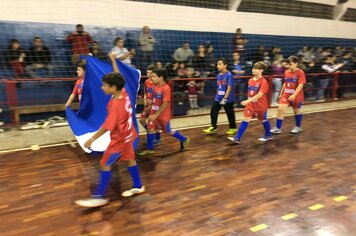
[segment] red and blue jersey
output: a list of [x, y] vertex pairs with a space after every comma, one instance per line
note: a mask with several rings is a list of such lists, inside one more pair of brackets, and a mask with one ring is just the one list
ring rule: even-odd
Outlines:
[[[300, 69], [299, 69], [293, 72], [289, 70], [286, 70], [284, 74], [284, 80], [285, 88], [283, 92], [283, 94], [291, 96], [295, 91], [299, 84], [304, 84], [306, 83], [306, 79], [304, 71]], [[295, 99], [299, 101], [299, 100], [303, 101], [304, 99], [304, 92], [302, 89], [297, 95]]]
[[254, 78], [249, 79], [248, 84], [248, 98], [252, 98], [260, 92], [264, 94], [262, 97], [257, 100], [252, 102], [247, 105], [247, 108], [253, 111], [263, 111], [267, 110], [268, 106], [267, 96], [266, 95], [269, 89], [269, 87], [268, 83], [264, 77], [262, 77], [257, 80], [252, 79]]
[[148, 78], [145, 82], [144, 87], [144, 92], [147, 106], [151, 105], [153, 101], [154, 94], [154, 90], [155, 86], [153, 82], [149, 79]]
[[[168, 84], [165, 84], [161, 86], [155, 86], [154, 91], [153, 103], [151, 111], [150, 115], [156, 113], [164, 102], [170, 102], [171, 100], [171, 89]], [[157, 119], [166, 120], [170, 120], [171, 114], [171, 108], [170, 103], [162, 112], [157, 118]]]
[[[217, 77], [217, 92], [215, 97], [215, 101], [220, 102], [225, 96], [228, 86], [234, 87], [234, 83], [233, 74], [232, 76], [231, 72], [227, 71], [227, 72], [223, 74], [219, 73]], [[227, 103], [235, 102], [234, 101], [234, 94], [233, 89], [232, 89], [227, 99]]]
[[78, 95], [79, 102], [81, 100], [82, 90], [83, 90], [84, 78], [82, 77], [83, 78], [79, 78], [76, 82], [72, 92], [72, 94], [76, 95], [74, 96]]

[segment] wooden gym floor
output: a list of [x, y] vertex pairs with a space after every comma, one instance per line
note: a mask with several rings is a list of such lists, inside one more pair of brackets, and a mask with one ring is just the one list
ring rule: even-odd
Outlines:
[[356, 108], [336, 111], [305, 115], [303, 123], [304, 132], [296, 136], [289, 133], [294, 123], [293, 117], [286, 118], [283, 133], [267, 144], [258, 143], [258, 139], [263, 132], [262, 126], [256, 121], [252, 122], [239, 146], [231, 145], [224, 134], [226, 126], [220, 127], [219, 134], [208, 136], [202, 134], [201, 129], [182, 130], [182, 133], [191, 137], [190, 150], [179, 154], [177, 141], [170, 137], [164, 136], [163, 144], [157, 148], [157, 155], [138, 159], [142, 179], [146, 187], [147, 193], [132, 198], [124, 199], [119, 194], [131, 186], [131, 181], [124, 165], [117, 166], [108, 193], [111, 203], [99, 209], [81, 209], [72, 202], [77, 199], [89, 196], [90, 188], [94, 188], [98, 175], [98, 163], [100, 158], [87, 155], [78, 147], [65, 146], [41, 149], [37, 151], [24, 151], [0, 155], [0, 235], [32, 236], [69, 235], [160, 235], [231, 235], [326, 236], [341, 236], [356, 235], [356, 134]]

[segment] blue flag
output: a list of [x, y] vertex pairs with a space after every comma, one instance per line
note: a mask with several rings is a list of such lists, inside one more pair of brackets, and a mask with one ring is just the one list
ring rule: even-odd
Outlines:
[[[82, 93], [79, 110], [75, 113], [69, 106], [66, 110], [66, 113], [69, 125], [83, 150], [88, 153], [92, 151], [101, 152], [105, 151], [111, 141], [110, 136], [110, 132], [107, 132], [92, 144], [91, 150], [84, 148], [84, 144], [103, 124], [107, 116], [107, 110], [106, 108], [111, 96], [105, 94], [101, 89], [103, 76], [108, 73], [113, 72], [112, 63], [101, 61], [89, 55], [86, 60], [86, 69], [85, 73]], [[137, 132], [139, 132], [136, 116], [136, 107], [137, 95], [139, 88], [141, 72], [140, 71], [117, 60], [117, 64], [120, 72], [125, 78], [125, 89], [131, 101], [132, 109], [133, 109], [132, 118]], [[134, 144], [136, 149], [138, 141], [138, 138]]]

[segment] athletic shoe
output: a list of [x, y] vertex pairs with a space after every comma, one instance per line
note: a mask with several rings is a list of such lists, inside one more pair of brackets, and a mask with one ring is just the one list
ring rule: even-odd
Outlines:
[[228, 139], [232, 142], [236, 144], [239, 144], [240, 142], [240, 140], [239, 140], [234, 137], [228, 137]]
[[3, 126], [4, 124], [5, 123], [0, 121], [0, 126]]
[[237, 130], [235, 127], [234, 129], [230, 129], [225, 133], [228, 135], [234, 135], [237, 131]]
[[187, 147], [190, 141], [190, 138], [188, 137], [187, 136], [185, 141], [180, 143], [181, 147], [180, 146], [180, 151], [182, 151], [186, 150]]
[[140, 194], [145, 192], [145, 187], [143, 186], [140, 188], [132, 188], [123, 192], [122, 195], [124, 197], [129, 197], [135, 195]]
[[266, 142], [271, 140], [274, 138], [271, 136], [264, 136], [258, 139], [258, 140], [262, 142]]
[[282, 130], [277, 128], [277, 127], [274, 128], [269, 131], [273, 134], [278, 134], [282, 133]]
[[217, 132], [218, 130], [218, 128], [210, 127], [207, 129], [203, 130], [204, 133], [209, 134], [213, 134]]
[[3, 133], [4, 131], [4, 129], [0, 129], [0, 133]]
[[143, 151], [142, 151], [138, 153], [136, 153], [140, 156], [150, 155], [155, 153], [155, 151], [153, 150], [145, 150]]
[[82, 207], [92, 208], [99, 207], [103, 206], [108, 204], [109, 200], [108, 199], [93, 197], [90, 198], [81, 200], [74, 201], [76, 202], [74, 203]]
[[297, 134], [303, 131], [301, 127], [295, 126], [290, 132], [294, 134]]

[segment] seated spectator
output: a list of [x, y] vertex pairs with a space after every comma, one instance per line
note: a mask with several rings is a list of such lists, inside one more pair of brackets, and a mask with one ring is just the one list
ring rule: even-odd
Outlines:
[[194, 56], [194, 52], [190, 49], [190, 46], [188, 42], [184, 42], [183, 46], [180, 48], [176, 49], [173, 55], [173, 59], [178, 62], [182, 62], [188, 64], [186, 65], [190, 65], [192, 64], [192, 60]]
[[[345, 51], [343, 55], [337, 61], [338, 63], [342, 63], [344, 65], [340, 68], [340, 72], [353, 72], [351, 71], [355, 70], [354, 63], [352, 60], [352, 52], [350, 49], [347, 51]], [[337, 98], [345, 98], [345, 86], [347, 86], [347, 82], [351, 80], [349, 79], [352, 79], [354, 75], [350, 74], [340, 74], [339, 76], [337, 92]]]
[[131, 49], [129, 52], [124, 46], [124, 41], [122, 38], [118, 37], [114, 40], [114, 45], [116, 46], [112, 48], [110, 53], [116, 55], [116, 59], [118, 59], [122, 61], [123, 63], [131, 65], [131, 60], [135, 54], [135, 49]]
[[40, 77], [37, 72], [42, 69], [43, 69], [47, 70], [50, 77], [54, 76], [53, 75], [53, 68], [51, 64], [51, 55], [50, 51], [47, 47], [43, 45], [43, 39], [39, 37], [35, 37], [33, 40], [33, 46], [30, 47], [27, 53], [26, 62], [27, 65], [25, 69], [28, 74], [33, 78]]
[[208, 65], [208, 73], [209, 71], [208, 77], [212, 77], [216, 76], [217, 73], [216, 62], [214, 55], [214, 48], [212, 44], [208, 44], [206, 48], [206, 57]]
[[207, 77], [207, 76], [210, 72], [209, 73], [209, 68], [208, 61], [206, 53], [206, 49], [203, 45], [199, 45], [198, 48], [197, 54], [195, 56], [193, 60], [193, 66], [195, 70], [199, 72], [202, 77]]
[[283, 65], [283, 58], [280, 54], [276, 54], [275, 59], [272, 64], [272, 74], [277, 76], [275, 78], [274, 76], [272, 80], [273, 86], [273, 93], [272, 97], [271, 106], [278, 106], [278, 99], [282, 86], [284, 74], [285, 67]]
[[158, 69], [161, 68], [163, 68], [164, 67], [161, 61], [157, 61], [155, 64]]
[[178, 78], [188, 78], [188, 70], [185, 66], [185, 63], [179, 63], [179, 66], [177, 71], [178, 75]]
[[248, 42], [249, 41], [242, 36], [242, 32], [241, 28], [237, 28], [236, 32], [233, 39], [233, 46], [234, 52], [239, 53], [240, 56], [244, 56], [243, 55], [245, 51], [245, 46]]
[[254, 63], [260, 61], [264, 61], [265, 53], [265, 49], [263, 45], [259, 45], [255, 52], [251, 53], [250, 59], [248, 59]]
[[101, 50], [99, 46], [101, 45], [96, 41], [93, 41], [91, 44], [90, 50], [90, 54], [95, 57], [101, 60], [107, 60], [107, 55], [105, 55], [105, 53]]
[[8, 49], [4, 52], [6, 62], [8, 67], [11, 68], [14, 72], [16, 77], [25, 77], [24, 61], [26, 56], [26, 54], [23, 48], [21, 48], [20, 42], [16, 39], [11, 39], [9, 43]]
[[153, 35], [151, 34], [150, 29], [148, 26], [144, 26], [141, 33], [140, 34], [139, 39], [139, 43], [141, 51], [142, 54], [140, 59], [142, 64], [142, 67], [145, 68], [152, 63], [152, 56], [154, 48], [154, 43], [155, 45], [156, 41]]
[[90, 52], [89, 47], [90, 43], [93, 41], [91, 37], [88, 33], [84, 31], [84, 29], [83, 25], [79, 24], [77, 25], [76, 26], [76, 31], [75, 31], [66, 37], [67, 42], [69, 42], [72, 46], [72, 55], [71, 60], [73, 65], [77, 65], [79, 62], [80, 55], [86, 55]]
[[168, 67], [167, 65], [168, 74], [169, 78], [176, 78], [178, 77], [178, 73], [179, 63], [175, 61], [171, 62], [173, 63], [169, 63]]
[[[245, 96], [247, 89], [247, 84], [248, 80], [245, 78], [240, 78], [236, 80], [235, 86], [237, 86], [235, 88], [238, 101], [237, 104], [239, 104], [243, 101], [245, 100]], [[235, 76], [244, 75], [245, 72], [244, 67], [241, 63], [240, 60], [240, 54], [236, 52], [232, 54], [233, 58], [233, 61], [231, 69], [231, 71]]]

